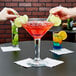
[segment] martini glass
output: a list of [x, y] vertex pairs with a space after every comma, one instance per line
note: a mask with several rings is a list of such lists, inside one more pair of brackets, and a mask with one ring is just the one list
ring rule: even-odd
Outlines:
[[38, 21], [34, 20], [36, 21], [32, 20], [34, 21], [29, 21], [25, 24], [22, 25], [25, 30], [34, 38], [35, 50], [35, 57], [36, 58], [32, 59], [32, 61], [28, 62], [27, 60], [27, 64], [35, 67], [45, 66], [45, 62], [40, 58], [40, 41], [43, 36], [48, 30], [52, 28], [54, 24], [50, 22], [48, 22], [42, 19], [39, 20], [41, 21], [36, 20]]

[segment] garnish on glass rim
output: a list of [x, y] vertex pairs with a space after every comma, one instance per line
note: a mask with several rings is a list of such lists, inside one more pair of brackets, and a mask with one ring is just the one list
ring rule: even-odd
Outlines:
[[61, 22], [62, 22], [60, 18], [59, 17], [52, 14], [50, 14], [47, 19], [47, 21], [54, 23], [54, 26], [60, 26]]

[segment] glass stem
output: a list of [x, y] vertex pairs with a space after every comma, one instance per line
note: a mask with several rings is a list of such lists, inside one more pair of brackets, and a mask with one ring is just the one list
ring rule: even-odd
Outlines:
[[35, 60], [38, 61], [40, 60], [40, 39], [34, 39], [35, 49]]

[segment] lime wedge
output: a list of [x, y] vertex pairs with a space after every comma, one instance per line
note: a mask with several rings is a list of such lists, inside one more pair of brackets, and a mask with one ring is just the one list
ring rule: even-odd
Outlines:
[[13, 41], [12, 39], [12, 44], [15, 45], [19, 44], [18, 43], [19, 37], [18, 39], [18, 34], [15, 34]]
[[18, 45], [18, 41], [16, 41], [12, 40], [12, 44], [14, 45]]
[[48, 21], [54, 23], [54, 26], [60, 26], [61, 22], [61, 20], [58, 16], [52, 15], [50, 14], [47, 20]]
[[15, 34], [14, 39], [14, 41], [18, 41], [18, 34]]
[[15, 19], [14, 22], [15, 26], [18, 27], [22, 27], [22, 24], [26, 23], [28, 20], [28, 16], [26, 15], [22, 16], [20, 16]]
[[23, 15], [24, 19], [25, 17], [25, 22], [29, 21], [28, 20], [28, 16], [27, 15]]

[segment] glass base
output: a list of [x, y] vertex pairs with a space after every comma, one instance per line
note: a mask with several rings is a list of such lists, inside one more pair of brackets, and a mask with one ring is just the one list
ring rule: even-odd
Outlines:
[[42, 67], [46, 66], [44, 61], [40, 59], [36, 60], [38, 59], [33, 59], [29, 62], [27, 62], [27, 66], [28, 65], [32, 67]]
[[19, 45], [11, 45], [14, 47], [19, 47]]

